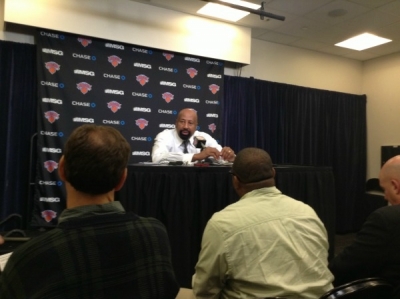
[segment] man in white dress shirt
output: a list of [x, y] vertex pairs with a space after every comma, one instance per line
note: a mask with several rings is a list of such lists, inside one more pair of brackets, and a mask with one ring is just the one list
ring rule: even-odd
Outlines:
[[[176, 121], [174, 129], [167, 129], [161, 132], [156, 136], [152, 151], [152, 161], [156, 163], [163, 161], [181, 161], [185, 163], [189, 163], [203, 160], [210, 157], [214, 158], [216, 160], [222, 159], [226, 161], [233, 161], [235, 158], [235, 152], [229, 147], [222, 147], [213, 137], [206, 133], [198, 131], [196, 129], [198, 122], [197, 114], [194, 109], [186, 108], [179, 112]], [[205, 145], [203, 150], [196, 147], [196, 137], [205, 139]], [[187, 142], [185, 147], [185, 141]]]

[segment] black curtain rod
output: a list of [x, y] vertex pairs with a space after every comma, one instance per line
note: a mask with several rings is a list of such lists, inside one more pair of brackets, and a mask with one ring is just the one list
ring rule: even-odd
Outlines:
[[283, 21], [285, 20], [285, 17], [266, 12], [262, 10], [257, 10], [238, 5], [226, 2], [224, 2], [216, 0], [202, 0], [202, 1], [215, 3], [218, 4], [230, 7], [236, 9], [249, 12], [253, 14], [256, 14], [260, 16], [261, 17], [265, 17], [273, 19], [275, 19]]

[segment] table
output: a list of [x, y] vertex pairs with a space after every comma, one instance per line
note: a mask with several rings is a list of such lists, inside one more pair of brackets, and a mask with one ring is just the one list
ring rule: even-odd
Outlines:
[[[116, 195], [116, 199], [120, 201], [127, 211], [132, 211], [143, 217], [153, 217], [159, 219], [166, 227], [170, 238], [172, 259], [174, 270], [181, 287], [191, 288], [191, 280], [200, 249], [203, 230], [208, 220], [216, 212], [239, 199], [232, 187], [232, 179], [228, 172], [231, 167], [223, 166], [197, 167], [191, 166], [160, 166], [137, 164], [128, 165], [128, 177], [124, 186]], [[335, 197], [334, 178], [330, 167], [281, 166], [277, 165], [276, 170], [276, 185], [285, 194], [309, 204], [317, 213], [327, 229], [329, 241], [332, 245], [330, 251], [330, 257], [333, 257], [335, 226]]]

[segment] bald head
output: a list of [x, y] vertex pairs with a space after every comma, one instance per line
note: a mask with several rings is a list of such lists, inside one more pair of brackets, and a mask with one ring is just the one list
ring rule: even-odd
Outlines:
[[262, 181], [274, 177], [274, 172], [271, 158], [267, 152], [261, 149], [257, 148], [245, 148], [238, 153], [232, 166], [232, 170], [237, 176], [241, 182], [246, 184], [251, 183]]
[[379, 177], [379, 181], [381, 186], [384, 190], [385, 195], [385, 199], [389, 201], [393, 205], [400, 204], [400, 154], [388, 160], [383, 166], [380, 172]]

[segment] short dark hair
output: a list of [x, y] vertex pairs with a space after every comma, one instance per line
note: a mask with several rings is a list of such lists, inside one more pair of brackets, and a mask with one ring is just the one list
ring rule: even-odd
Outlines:
[[95, 195], [107, 193], [117, 186], [127, 165], [130, 155], [130, 145], [118, 130], [111, 127], [86, 124], [75, 129], [69, 137], [64, 147], [64, 153], [65, 165], [64, 167], [66, 180], [77, 190], [88, 194]]
[[261, 149], [257, 148], [250, 147], [242, 150], [236, 155], [232, 168], [232, 172], [236, 175], [240, 182], [247, 184], [261, 181], [272, 178], [274, 174], [273, 170], [273, 166], [271, 158], [267, 152]]

